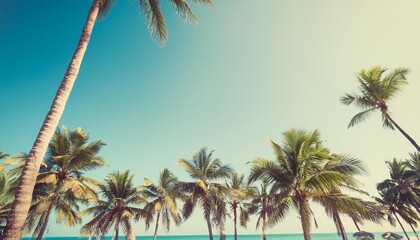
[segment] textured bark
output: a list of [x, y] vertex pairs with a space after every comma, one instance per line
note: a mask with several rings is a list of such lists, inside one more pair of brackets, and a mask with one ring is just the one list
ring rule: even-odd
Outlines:
[[395, 212], [393, 212], [394, 215], [399, 224], [408, 240], [410, 240], [410, 239], [407, 233], [399, 219]]
[[305, 213], [305, 209], [306, 201], [307, 200], [303, 199], [299, 201], [299, 211], [301, 222], [303, 232], [305, 240], [310, 240], [311, 238], [309, 230], [309, 226], [307, 226], [306, 221], [306, 217], [307, 217]]
[[408, 141], [410, 141], [411, 144], [416, 148], [419, 153], [420, 151], [420, 146], [401, 128], [390, 116], [387, 112], [384, 112], [385, 115], [387, 119], [389, 119], [394, 126], [401, 132]]
[[99, 12], [99, 0], [94, 0], [85, 23], [81, 37], [59, 88], [54, 99], [51, 107], [44, 121], [32, 148], [30, 151], [21, 175], [18, 186], [16, 190], [14, 202], [8, 217], [7, 224], [4, 231], [3, 240], [12, 240], [21, 239], [22, 235], [22, 231], [31, 203], [32, 196], [35, 183], [38, 172], [45, 155], [49, 143], [52, 138], [64, 110], [68, 98], [77, 76], [96, 20]]
[[159, 224], [160, 216], [160, 212], [158, 212], [156, 220], [155, 229], [154, 233], [153, 240], [156, 240], [157, 233]]

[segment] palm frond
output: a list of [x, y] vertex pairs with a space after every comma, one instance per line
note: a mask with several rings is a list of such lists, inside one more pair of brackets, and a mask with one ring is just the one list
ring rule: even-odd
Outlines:
[[146, 21], [147, 27], [153, 39], [157, 39], [161, 46], [164, 46], [167, 40], [167, 27], [166, 22], [163, 16], [159, 1], [160, 0], [139, 0], [141, 12], [142, 12], [144, 16]]

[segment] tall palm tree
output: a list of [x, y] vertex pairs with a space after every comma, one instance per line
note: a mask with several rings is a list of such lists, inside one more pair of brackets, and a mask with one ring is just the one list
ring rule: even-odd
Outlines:
[[[16, 192], [12, 210], [9, 216], [3, 240], [21, 239], [21, 230], [24, 224], [31, 202], [30, 197], [32, 194], [38, 172], [47, 150], [48, 144], [52, 137], [62, 115], [67, 101], [76, 79], [93, 30], [94, 25], [97, 20], [106, 17], [116, 0], [93, 0], [82, 33], [75, 51], [48, 113], [37, 136], [26, 163]], [[153, 38], [157, 39], [161, 46], [165, 45], [167, 38], [167, 26], [163, 16], [160, 4], [160, 0], [138, 0], [142, 12], [145, 17], [148, 28]], [[172, 0], [170, 1], [182, 19], [198, 22], [194, 14], [186, 0]], [[193, 1], [207, 5], [212, 5], [211, 0], [195, 0]]]
[[[165, 228], [168, 232], [170, 228], [171, 218], [178, 227], [182, 221], [181, 214], [177, 206], [176, 198], [181, 196], [173, 189], [178, 180], [171, 171], [166, 168], [160, 173], [159, 181], [159, 185], [155, 185], [150, 179], [145, 178], [145, 188], [142, 192], [145, 197], [149, 199], [151, 198], [144, 208], [148, 212], [153, 215], [156, 215], [155, 224], [155, 228], [153, 238], [155, 240], [156, 238], [159, 225], [160, 217], [162, 217], [162, 222], [166, 228]], [[146, 224], [147, 228], [151, 222], [147, 222]], [[148, 220], [152, 220], [151, 218]]]
[[376, 66], [368, 70], [362, 69], [360, 73], [357, 74], [357, 78], [360, 85], [360, 94], [351, 94], [347, 93], [340, 99], [343, 104], [348, 105], [353, 104], [360, 108], [362, 111], [355, 115], [351, 120], [348, 126], [349, 128], [364, 120], [374, 111], [379, 110], [382, 116], [383, 126], [387, 128], [394, 129], [395, 126], [417, 150], [420, 151], [420, 147], [391, 117], [388, 108], [388, 101], [392, 99], [401, 89], [402, 86], [407, 84], [406, 75], [408, 73], [408, 69], [404, 68], [396, 68], [395, 70], [384, 76], [383, 75], [387, 70], [377, 66]]
[[[214, 216], [214, 211], [224, 198], [228, 195], [229, 191], [227, 187], [223, 184], [214, 181], [226, 179], [233, 173], [232, 168], [227, 165], [223, 165], [219, 159], [213, 159], [213, 151], [208, 153], [206, 148], [202, 148], [197, 152], [192, 154], [192, 160], [188, 160], [182, 159], [178, 160], [178, 166], [185, 168], [185, 170], [195, 182], [178, 182], [176, 188], [179, 191], [188, 195], [183, 206], [183, 216], [186, 220], [190, 217], [198, 202], [204, 213], [204, 217], [206, 221], [209, 234], [209, 239], [213, 240], [212, 224], [211, 220], [212, 212]], [[222, 208], [220, 204], [218, 208]]]
[[240, 211], [239, 215], [244, 209], [243, 205], [245, 200], [250, 198], [253, 193], [254, 193], [255, 189], [255, 188], [250, 187], [246, 182], [243, 174], [239, 175], [238, 173], [234, 173], [230, 179], [230, 181], [226, 183], [230, 191], [229, 200], [228, 204], [230, 205], [230, 208], [233, 214], [234, 232], [234, 239], [237, 240], [237, 228], [238, 210]]
[[260, 158], [253, 161], [253, 165], [251, 169], [250, 180], [252, 182], [260, 179], [271, 184], [270, 194], [277, 199], [278, 206], [275, 207], [275, 211], [270, 215], [270, 221], [276, 222], [284, 218], [284, 214], [292, 205], [298, 209], [305, 240], [311, 239], [310, 235], [310, 231], [312, 211], [309, 204], [309, 200], [322, 197], [332, 200], [340, 201], [341, 195], [331, 193], [331, 190], [343, 183], [351, 183], [355, 180], [346, 174], [331, 169], [323, 168], [328, 161], [333, 158], [328, 149], [324, 147], [320, 138], [320, 134], [318, 130], [311, 132], [293, 129], [286, 131], [283, 135], [283, 144], [281, 145], [271, 141], [276, 156], [276, 160], [268, 160]]
[[63, 126], [61, 130], [57, 130], [49, 146], [48, 153], [48, 157], [42, 170], [38, 175], [37, 184], [42, 185], [46, 185], [48, 195], [43, 197], [31, 208], [29, 218], [33, 218], [38, 219], [38, 226], [33, 233], [37, 236], [37, 240], [41, 239], [46, 229], [51, 212], [56, 210], [57, 221], [59, 223], [64, 221], [66, 225], [73, 226], [81, 223], [81, 219], [77, 214], [80, 203], [86, 202], [89, 199], [97, 196], [91, 185], [99, 185], [94, 179], [84, 176], [85, 171], [91, 170], [108, 164], [98, 155], [100, 150], [105, 144], [101, 141], [96, 141], [89, 143], [89, 134], [84, 132], [80, 127], [73, 131]]
[[121, 224], [126, 235], [130, 235], [130, 231], [132, 228], [132, 220], [137, 221], [141, 218], [147, 219], [151, 217], [149, 213], [143, 209], [137, 206], [147, 202], [133, 184], [133, 177], [128, 170], [121, 173], [119, 172], [110, 173], [105, 179], [105, 183], [99, 185], [100, 193], [104, 199], [97, 199], [94, 206], [88, 208], [82, 211], [81, 215], [89, 214], [93, 215], [93, 219], [81, 227], [81, 234], [101, 237], [107, 233], [113, 225], [114, 227], [114, 231], [113, 235], [115, 240], [118, 240], [120, 226]]

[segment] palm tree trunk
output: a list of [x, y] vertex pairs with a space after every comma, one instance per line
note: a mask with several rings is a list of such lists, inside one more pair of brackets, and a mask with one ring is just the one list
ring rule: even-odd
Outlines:
[[210, 216], [210, 212], [209, 214], [206, 210], [205, 216], [207, 224], [209, 235], [209, 240], [213, 240], [212, 228], [211, 223]]
[[96, 20], [99, 12], [99, 0], [94, 0], [83, 28], [82, 34], [76, 49], [59, 88], [53, 101], [51, 108], [44, 121], [24, 166], [15, 195], [12, 208], [9, 214], [7, 224], [4, 231], [3, 240], [12, 240], [21, 239], [22, 235], [22, 231], [30, 206], [34, 187], [36, 179], [41, 163], [43, 160], [49, 143], [58, 125], [60, 119], [65, 107], [68, 98], [77, 76]]
[[48, 208], [46, 215], [45, 220], [37, 237], [36, 240], [41, 240], [45, 232], [47, 225], [48, 225], [49, 217], [51, 213], [52, 209], [56, 204], [58, 200], [59, 196], [59, 191], [61, 187], [61, 184], [58, 184], [54, 192], [53, 200], [52, 200], [50, 205]]
[[160, 212], [158, 212], [156, 220], [155, 229], [154, 233], [153, 240], [156, 240], [157, 232], [159, 224], [160, 214]]
[[237, 240], [237, 207], [236, 200], [233, 204], [233, 216], [234, 220], [233, 218], [234, 224], [234, 240]]
[[406, 234], [406, 230], [404, 228], [397, 215], [394, 211], [393, 213], [394, 215], [399, 224], [408, 240], [410, 240], [410, 239], [407, 233]]
[[226, 240], [225, 227], [225, 223], [223, 223], [225, 222], [221, 223], [219, 228], [220, 232], [220, 240]]
[[338, 212], [335, 208], [334, 210], [334, 217], [339, 227], [339, 229], [341, 234], [342, 240], [346, 240], [348, 239], [347, 236], [345, 229]]
[[266, 218], [264, 214], [263, 218], [262, 233], [262, 240], [266, 240], [267, 239], [266, 236]]
[[384, 112], [385, 115], [391, 122], [404, 136], [417, 150], [419, 153], [420, 151], [420, 146], [401, 128], [390, 116], [387, 112]]
[[415, 235], [417, 239], [418, 240], [419, 240], [419, 237], [415, 229], [411, 223], [410, 222], [410, 226]]
[[119, 218], [116, 222], [115, 227], [115, 240], [118, 240], [119, 234], [119, 227], [120, 223]]
[[307, 226], [307, 218], [305, 210], [306, 204], [306, 199], [301, 199], [299, 202], [299, 211], [301, 222], [304, 238], [305, 240], [309, 240], [311, 239], [309, 231], [309, 226]]

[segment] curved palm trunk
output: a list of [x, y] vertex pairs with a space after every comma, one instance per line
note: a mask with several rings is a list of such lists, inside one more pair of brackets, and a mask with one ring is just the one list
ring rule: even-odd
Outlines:
[[385, 115], [391, 122], [404, 136], [417, 150], [419, 153], [420, 151], [420, 146], [401, 128], [390, 116], [387, 112], [384, 112]]
[[155, 229], [154, 233], [153, 240], [156, 240], [157, 232], [159, 224], [160, 214], [160, 212], [158, 212], [156, 220]]
[[15, 240], [22, 238], [22, 231], [31, 203], [31, 197], [33, 193], [35, 182], [41, 163], [43, 160], [49, 143], [57, 127], [68, 98], [77, 76], [96, 20], [99, 12], [99, 0], [94, 0], [85, 23], [82, 34], [76, 49], [59, 88], [53, 101], [51, 108], [46, 117], [40, 130], [23, 169], [15, 195], [12, 208], [9, 214], [7, 223], [2, 240]]
[[236, 200], [233, 204], [232, 209], [233, 207], [233, 213], [234, 229], [234, 239], [237, 240], [237, 205]]
[[307, 226], [306, 222], [307, 222], [306, 218], [307, 218], [305, 211], [306, 203], [306, 199], [301, 199], [299, 202], [299, 211], [301, 222], [304, 238], [305, 240], [309, 240], [311, 239], [309, 230], [309, 226]]
[[407, 233], [399, 219], [395, 212], [393, 212], [393, 214], [398, 222], [404, 233], [408, 240], [410, 240], [410, 239]]
[[342, 240], [346, 240], [348, 239], [347, 236], [345, 229], [338, 212], [335, 208], [334, 210], [334, 217], [337, 224], [338, 224], [342, 239]]

